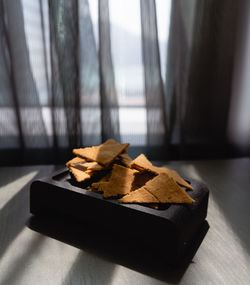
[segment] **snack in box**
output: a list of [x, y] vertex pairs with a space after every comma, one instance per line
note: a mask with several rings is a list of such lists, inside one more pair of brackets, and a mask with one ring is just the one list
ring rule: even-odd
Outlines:
[[127, 149], [130, 143], [119, 143], [111, 139], [98, 146], [87, 147], [72, 150], [76, 156], [65, 164], [74, 178], [77, 182], [90, 181], [94, 177], [98, 177], [98, 180], [90, 184], [89, 189], [91, 191], [99, 192], [105, 198], [118, 198], [118, 202], [125, 203], [161, 204], [168, 203], [185, 203], [190, 204], [195, 202], [188, 194], [186, 190], [193, 190], [192, 186], [186, 181], [174, 170], [167, 168], [154, 166], [147, 158], [144, 154], [141, 154], [133, 160], [128, 154]]

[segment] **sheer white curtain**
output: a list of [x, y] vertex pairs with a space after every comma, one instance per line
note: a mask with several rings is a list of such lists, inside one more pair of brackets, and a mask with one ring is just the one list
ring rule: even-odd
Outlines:
[[[248, 135], [241, 135], [248, 131], [246, 107], [248, 103], [246, 74], [248, 70], [245, 65], [248, 61], [247, 52], [245, 48], [247, 31], [243, 34], [245, 24], [240, 20], [247, 8], [243, 1], [169, 0], [47, 0], [15, 0], [11, 1], [1, 0], [0, 5], [0, 145], [2, 164], [12, 161], [23, 163], [42, 163], [63, 162], [70, 157], [72, 148], [81, 146], [98, 144], [111, 137], [123, 142], [129, 141], [134, 155], [143, 152], [151, 159], [167, 159], [233, 156], [241, 154], [250, 154], [250, 148], [247, 142]], [[246, 55], [246, 60], [236, 58], [238, 30], [242, 35], [241, 43], [243, 47], [240, 53]], [[242, 71], [240, 79], [234, 80], [236, 74], [241, 74], [235, 68], [240, 61], [244, 62], [238, 70]], [[239, 86], [246, 86], [239, 93], [244, 94], [244, 101], [237, 98]]]
[[[127, 1], [121, 0], [109, 0], [109, 7], [110, 30], [111, 50], [119, 108], [119, 122], [121, 142], [129, 141], [132, 145], [141, 146], [147, 145], [147, 114], [145, 105], [144, 72], [142, 55], [141, 28], [141, 21], [140, 0], [131, 0]], [[101, 116], [99, 107], [100, 101], [98, 85], [98, 79], [95, 75], [98, 73], [98, 62], [95, 61], [99, 46], [98, 20], [98, 0], [93, 0], [89, 1], [79, 1], [79, 26], [81, 51], [79, 56], [82, 75], [82, 91], [81, 98], [82, 102], [81, 115], [81, 122], [84, 139], [85, 144], [99, 143], [101, 130], [100, 117]], [[42, 109], [42, 114], [45, 124], [46, 132], [52, 146], [52, 137], [53, 131], [51, 110], [48, 105], [50, 101], [50, 83], [51, 73], [50, 52], [49, 9], [47, 1], [36, 1], [22, 0], [25, 26], [25, 30], [31, 65]], [[156, 6], [159, 46], [160, 54], [162, 79], [165, 81], [167, 46], [170, 18], [171, 4], [171, 0], [156, 0]], [[57, 112], [62, 122], [60, 126], [62, 137], [60, 141], [61, 146], [67, 146], [67, 140], [63, 140], [63, 135], [67, 133], [64, 113], [63, 108]], [[95, 47], [91, 54], [88, 50], [88, 58], [86, 58], [87, 51], [90, 45], [85, 42], [92, 42], [91, 46]], [[90, 19], [92, 21], [86, 21], [86, 14]], [[42, 14], [40, 13], [42, 4]], [[91, 78], [87, 75], [91, 73]]]

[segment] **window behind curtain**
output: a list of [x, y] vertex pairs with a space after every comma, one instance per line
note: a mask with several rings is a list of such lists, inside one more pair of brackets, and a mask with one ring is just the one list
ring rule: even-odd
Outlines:
[[[143, 146], [147, 144], [146, 137], [147, 131], [144, 86], [144, 78], [142, 58], [141, 28], [140, 11], [140, 0], [126, 0], [109, 0], [112, 57], [114, 69], [116, 87], [118, 96], [121, 139], [122, 142], [130, 142], [132, 146]], [[50, 53], [50, 43], [48, 9], [47, 1], [36, 1], [22, 0], [25, 25], [25, 30], [29, 52], [30, 61], [42, 109], [42, 113], [50, 146], [52, 146], [52, 122], [50, 106], [50, 74], [51, 70]], [[100, 111], [98, 106], [99, 102], [98, 94], [99, 90], [92, 89], [88, 92], [82, 91], [81, 121], [84, 139], [84, 143], [89, 145], [100, 143]], [[161, 65], [163, 80], [165, 80], [168, 33], [169, 29], [171, 2], [170, 0], [157, 0], [156, 4], [159, 46], [161, 59]], [[91, 16], [92, 26], [87, 28], [93, 30], [95, 43], [97, 51], [99, 42], [98, 35], [98, 0], [91, 0], [89, 3], [89, 12]], [[85, 41], [92, 40], [87, 34], [88, 31], [83, 24], [84, 13], [86, 13], [84, 5], [79, 0], [79, 27], [81, 35], [80, 42], [81, 48], [84, 48]], [[61, 136], [60, 147], [67, 147], [67, 140], [62, 138], [67, 131], [63, 107], [58, 112], [61, 122]], [[92, 72], [88, 69], [85, 70], [85, 58], [80, 63], [81, 72]], [[42, 6], [42, 19], [40, 3]], [[45, 33], [41, 32], [43, 27]], [[95, 81], [94, 76], [91, 80]]]

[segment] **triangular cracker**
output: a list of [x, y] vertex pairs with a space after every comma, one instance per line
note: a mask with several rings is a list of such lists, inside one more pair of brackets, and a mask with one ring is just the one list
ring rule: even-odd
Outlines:
[[91, 184], [91, 189], [97, 191], [99, 191], [100, 182], [95, 182]]
[[142, 187], [143, 186], [150, 180], [156, 176], [154, 173], [147, 171], [143, 171], [141, 172], [135, 173], [135, 177], [132, 185], [132, 191], [136, 190], [137, 189]]
[[74, 158], [67, 162], [66, 165], [68, 167], [73, 164], [79, 163], [86, 162], [86, 160], [82, 158], [78, 157], [74, 157]]
[[136, 159], [131, 162], [131, 167], [137, 169], [141, 171], [145, 170], [150, 171], [156, 174], [165, 173], [167, 174], [175, 180], [178, 184], [187, 188], [191, 190], [194, 188], [188, 183], [175, 171], [174, 170], [163, 167], [157, 167], [153, 165], [152, 164], [146, 157], [143, 153], [136, 158]]
[[114, 197], [120, 195], [124, 195], [130, 192], [134, 178], [134, 175], [137, 171], [115, 164], [114, 164], [109, 182], [100, 182], [99, 187], [98, 189], [103, 191], [103, 195], [105, 198], [110, 197]]
[[191, 190], [193, 190], [193, 187], [187, 182], [174, 170], [168, 168], [162, 167], [156, 167], [154, 168], [160, 172], [158, 173], [165, 173], [167, 174], [175, 180], [178, 184], [187, 188]]
[[148, 191], [158, 199], [160, 203], [190, 203], [188, 204], [195, 202], [186, 192], [186, 191], [179, 186], [178, 185], [174, 180], [173, 178], [169, 176], [165, 173], [160, 173], [160, 174], [148, 182], [147, 182], [143, 188]]
[[96, 162], [82, 162], [84, 163], [79, 163], [71, 165], [71, 166], [83, 171], [87, 171], [89, 170], [94, 171], [98, 171], [103, 169], [103, 166], [99, 164]]
[[89, 189], [92, 191], [102, 191], [101, 188], [100, 184], [103, 182], [108, 182], [110, 180], [111, 172], [110, 170], [105, 170], [105, 172], [101, 174], [104, 175], [97, 181], [92, 183]]
[[105, 188], [105, 184], [106, 185], [110, 182], [106, 181], [102, 181], [98, 182], [92, 183], [91, 187], [97, 191], [101, 192], [105, 191], [103, 189]]
[[102, 144], [107, 144], [105, 145], [110, 144], [120, 144], [113, 139], [109, 139], [107, 140]]
[[77, 181], [78, 182], [82, 182], [90, 178], [91, 176], [91, 175], [85, 172], [74, 167], [70, 166], [69, 169], [69, 170], [73, 175]]
[[141, 154], [137, 157], [131, 162], [131, 167], [137, 169], [141, 171], [146, 170], [151, 170], [152, 164], [147, 158], [144, 154]]
[[118, 157], [123, 165], [127, 166], [126, 167], [130, 168], [131, 162], [132, 162], [132, 158], [126, 153], [123, 153], [118, 156]]
[[158, 199], [149, 192], [143, 188], [140, 188], [140, 189], [133, 191], [128, 194], [120, 199], [119, 200], [120, 202], [125, 203], [157, 203], [159, 202]]
[[87, 160], [95, 161], [105, 166], [109, 165], [114, 159], [126, 149], [129, 145], [128, 143], [123, 144], [113, 143], [105, 143], [99, 146], [88, 147], [84, 148], [74, 149], [73, 152], [76, 155], [85, 158], [89, 159]]

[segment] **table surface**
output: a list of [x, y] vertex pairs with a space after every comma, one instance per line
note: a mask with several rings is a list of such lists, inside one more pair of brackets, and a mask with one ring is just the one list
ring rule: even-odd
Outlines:
[[94, 244], [101, 245], [101, 237], [95, 237], [94, 243], [89, 242], [87, 237], [85, 245], [80, 244], [67, 235], [68, 226], [59, 227], [60, 235], [53, 234], [54, 226], [48, 229], [41, 227], [42, 231], [36, 231], [29, 226], [30, 221], [29, 204], [29, 187], [32, 180], [46, 176], [56, 170], [59, 166], [0, 167], [0, 284], [50, 285], [65, 284], [134, 284], [200, 284], [250, 284], [250, 229], [249, 225], [250, 211], [250, 158], [242, 158], [240, 159], [176, 162], [169, 162], [163, 165], [170, 166], [184, 176], [204, 181], [210, 190], [208, 213], [207, 219], [210, 227], [196, 254], [188, 266], [176, 268], [171, 268], [159, 260], [149, 261], [130, 251], [127, 256], [111, 251], [100, 250], [100, 245], [96, 250]]

